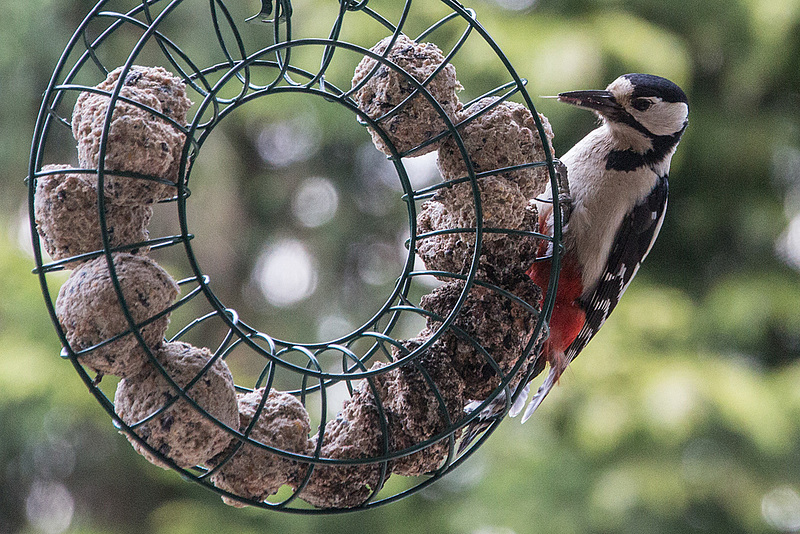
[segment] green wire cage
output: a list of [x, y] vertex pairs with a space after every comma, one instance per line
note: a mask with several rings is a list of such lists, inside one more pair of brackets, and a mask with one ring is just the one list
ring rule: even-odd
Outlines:
[[[553, 190], [559, 190], [559, 173], [548, 142], [543, 143], [543, 156], [493, 169], [475, 168], [464, 127], [511, 101], [529, 110], [539, 140], [548, 135], [521, 78], [472, 10], [453, 0], [407, 0], [400, 2], [329, 0], [331, 8], [314, 14], [288, 0], [264, 0], [255, 16], [252, 3], [229, 0], [100, 0], [80, 24], [57, 63], [44, 95], [35, 129], [29, 167], [30, 218], [36, 267], [45, 303], [64, 348], [62, 352], [117, 427], [150, 460], [216, 492], [231, 503], [297, 513], [332, 513], [370, 508], [400, 499], [432, 484], [464, 462], [491, 435], [516, 399], [516, 384], [534, 378], [545, 365], [538, 358], [552, 306], [559, 268], [561, 212], [554, 194], [555, 235], [541, 235], [535, 226], [494, 226], [484, 209], [490, 199], [486, 178], [532, 169], [541, 174]], [[359, 132], [367, 128], [387, 156], [402, 190], [395, 198], [407, 216], [406, 256], [387, 294], [362, 324], [327, 341], [295, 342], [270, 333], [269, 326], [256, 326], [218, 296], [195, 245], [189, 213], [193, 175], [204, 162], [199, 157], [214, 129], [242, 106], [271, 106], [282, 95], [319, 100], [346, 110], [350, 120], [338, 127]], [[100, 230], [98, 247], [53, 260], [44, 253], [36, 190], [45, 180], [68, 173], [93, 180], [97, 191], [92, 210]], [[249, 417], [234, 425], [217, 415], [194, 394], [219, 361], [230, 366], [237, 396], [280, 389], [308, 413], [308, 447], [290, 448], [255, 434], [259, 421], [272, 418], [268, 395], [256, 396]], [[130, 105], [169, 125], [182, 140], [176, 154], [177, 184], [143, 172], [112, 169], [106, 154], [113, 150], [115, 109]], [[77, 343], [56, 301], [64, 273], [88, 262], [104, 267], [125, 328], [108, 339]], [[88, 357], [126, 336], [142, 348], [145, 364], [167, 385], [160, 405], [135, 421], [123, 416], [113, 391], [123, 383], [85, 363]], [[154, 206], [174, 220], [175, 233], [117, 244], [104, 185], [125, 181], [169, 185], [174, 193]], [[153, 444], [148, 425], [160, 420], [180, 401], [225, 437], [225, 451], [189, 467], [167, 449]], [[178, 295], [168, 307], [143, 319], [138, 315], [116, 258], [125, 253], [152, 255], [189, 274], [176, 282]], [[194, 102], [185, 123], [130, 96], [120, 83], [99, 89], [96, 83], [118, 68], [120, 81], [135, 73], [138, 65], [159, 65], [180, 79]], [[503, 71], [505, 79], [463, 106], [460, 116], [448, 112], [431, 89], [434, 78], [477, 47]], [[292, 472], [270, 496], [242, 493], [219, 482], [219, 477], [245, 449], [280, 459]], [[75, 163], [72, 112], [81, 94], [100, 95], [107, 101], [98, 135], [97, 164]], [[464, 175], [421, 187], [413, 185], [406, 167], [409, 158], [446, 141], [463, 166]], [[443, 126], [423, 141], [400, 147], [388, 124], [416, 98], [423, 100]], [[473, 224], [430, 229], [419, 222], [427, 202], [437, 201], [457, 188], [466, 191]], [[406, 36], [414, 42], [439, 43], [444, 59], [427, 78], [416, 77], [389, 53]], [[367, 113], [355, 97], [368, 82], [389, 75], [398, 76], [409, 89], [400, 102], [381, 114]], [[162, 344], [203, 340], [208, 359], [185, 381], [178, 380], [158, 354]], [[416, 255], [425, 243], [438, 239], [461, 246], [462, 268], [443, 268], [435, 261], [421, 269]], [[543, 302], [523, 272], [543, 242], [552, 244], [550, 287]], [[328, 445], [349, 431], [371, 444], [353, 453], [332, 453]], [[155, 346], [144, 331], [171, 313], [170, 333]], [[373, 61], [358, 81], [351, 81], [354, 66], [367, 58]], [[400, 331], [407, 324], [424, 324], [424, 332], [410, 339]], [[322, 25], [330, 30], [322, 36], [306, 36], [309, 27]], [[412, 458], [427, 458], [414, 469], [400, 469]], [[422, 31], [411, 31], [411, 21], [429, 20]], [[504, 404], [487, 419], [485, 409], [500, 401]], [[370, 415], [355, 424], [357, 405]], [[388, 44], [382, 49], [374, 48], [376, 34]], [[411, 413], [425, 412], [426, 427]], [[318, 490], [324, 497], [303, 499]], [[344, 397], [350, 413], [337, 404]], [[73, 161], [54, 170], [51, 164]]]

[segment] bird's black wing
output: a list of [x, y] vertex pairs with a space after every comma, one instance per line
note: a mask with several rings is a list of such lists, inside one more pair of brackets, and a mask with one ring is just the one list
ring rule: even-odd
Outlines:
[[566, 354], [567, 362], [571, 362], [584, 348], [604, 323], [617, 304], [652, 247], [660, 230], [666, 211], [668, 192], [668, 184], [667, 175], [659, 178], [651, 192], [627, 214], [616, 236], [604, 270], [593, 293], [582, 303], [586, 312], [586, 320], [579, 334], [567, 350]]

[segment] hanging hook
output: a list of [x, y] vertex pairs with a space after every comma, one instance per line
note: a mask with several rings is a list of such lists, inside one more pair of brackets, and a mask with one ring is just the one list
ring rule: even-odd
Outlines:
[[273, 12], [273, 4], [272, 0], [262, 0], [261, 3], [262, 6], [260, 12], [246, 19], [245, 22], [249, 22], [256, 21], [266, 23], [286, 22], [292, 15], [292, 8], [290, 0], [277, 0], [277, 6], [275, 9], [275, 18], [269, 19]]
[[367, 4], [369, 0], [340, 0], [340, 3], [346, 3], [345, 8], [349, 11], [357, 11], [363, 9]]

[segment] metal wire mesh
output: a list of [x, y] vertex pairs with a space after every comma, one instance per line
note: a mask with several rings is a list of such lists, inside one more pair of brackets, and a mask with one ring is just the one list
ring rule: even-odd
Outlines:
[[[555, 294], [560, 250], [560, 210], [555, 208], [555, 235], [548, 237], [535, 232], [484, 226], [479, 180], [498, 171], [475, 172], [459, 129], [428, 90], [427, 81], [419, 81], [383, 54], [370, 50], [374, 42], [357, 42], [360, 26], [377, 25], [393, 42], [408, 30], [406, 24], [414, 10], [430, 9], [438, 17], [424, 31], [409, 36], [418, 41], [431, 40], [441, 33], [456, 36], [445, 49], [446, 64], [453, 61], [469, 42], [480, 41], [502, 66], [507, 80], [479, 97], [497, 96], [496, 104], [514, 98], [531, 110], [541, 139], [547, 137], [522, 79], [477, 18], [475, 12], [452, 0], [408, 0], [381, 4], [391, 15], [380, 15], [373, 0], [331, 2], [336, 5], [327, 36], [296, 37], [293, 22], [314, 15], [293, 9], [289, 0], [263, 1], [260, 14], [245, 18], [242, 5], [231, 1], [149, 0], [140, 2], [107, 0], [98, 2], [76, 30], [58, 62], [45, 93], [35, 130], [29, 169], [30, 216], [36, 265], [44, 300], [68, 359], [117, 426], [155, 457], [185, 477], [244, 504], [295, 513], [331, 513], [369, 508], [397, 500], [432, 484], [465, 461], [493, 432], [503, 417], [492, 420], [480, 437], [461, 449], [457, 446], [462, 429], [499, 395], [505, 395], [507, 407], [514, 401], [511, 385], [542, 368], [534, 365], [554, 300], [548, 296], [542, 307], [478, 276], [482, 244], [487, 234], [505, 234], [524, 239], [554, 242], [549, 296]], [[403, 193], [398, 199], [408, 214], [407, 254], [401, 272], [382, 305], [359, 327], [326, 342], [298, 343], [278, 338], [249, 324], [217, 296], [196, 252], [187, 212], [193, 168], [212, 131], [234, 111], [257, 99], [269, 106], [270, 98], [282, 93], [322, 99], [345, 108], [361, 123], [378, 133], [386, 144]], [[197, 102], [188, 125], [177, 124], [158, 110], [148, 110], [187, 135], [181, 157], [177, 195], [161, 204], [171, 208], [180, 231], [143, 242], [114, 247], [109, 236], [103, 193], [97, 198], [103, 249], [57, 261], [47, 261], [37, 234], [33, 203], [37, 181], [55, 172], [42, 169], [49, 163], [69, 158], [72, 104], [81, 92], [97, 92], [111, 97], [97, 168], [72, 167], [68, 172], [97, 176], [99, 192], [108, 177], [159, 180], [142, 174], [106, 170], [103, 162], [109, 136], [111, 111], [121, 103], [144, 106], [121, 95], [119, 85], [106, 94], [95, 88], [92, 82], [122, 64], [124, 77], [134, 64], [162, 65], [181, 77]], [[261, 369], [253, 382], [235, 386], [242, 393], [290, 382], [296, 385], [288, 391], [302, 402], [324, 435], [334, 388], [344, 385], [350, 397], [364, 379], [376, 398], [381, 453], [361, 458], [327, 458], [321, 452], [322, 435], [312, 453], [300, 454], [262, 443], [250, 436], [252, 425], [243, 430], [228, 427], [210, 414], [186, 392], [203, 377], [203, 371], [182, 388], [173, 380], [148, 347], [127, 304], [113, 262], [114, 253], [149, 247], [153, 255], [170, 248], [180, 251], [191, 274], [178, 282], [182, 293], [175, 303], [148, 323], [200, 300], [207, 311], [174, 325], [169, 341], [188, 339], [204, 330], [225, 332], [213, 351], [213, 361], [248, 359]], [[176, 394], [151, 419], [181, 399], [229, 433], [238, 447], [248, 444], [311, 467], [293, 491], [285, 488], [271, 499], [260, 501], [223, 491], [209, 481], [224, 465], [181, 468], [137, 433], [144, 421], [129, 425], [122, 421], [107, 390], [112, 385], [83, 366], [80, 357], [99, 347], [74, 348], [56, 314], [54, 297], [59, 272], [75, 261], [104, 256], [129, 329]], [[403, 103], [379, 119], [367, 115], [353, 100], [353, 95], [381, 66], [402, 74], [415, 87], [410, 99], [420, 93], [438, 112], [447, 131], [409, 150], [399, 151], [383, 128], [384, 119], [402, 111]], [[452, 418], [436, 383], [418, 362], [446, 333], [470, 343], [500, 380], [489, 396], [459, 417]], [[510, 370], [503, 370], [492, 353], [457, 325], [460, 312], [471, 291], [478, 286], [524, 308], [536, 322], [528, 343]], [[401, 367], [414, 367], [423, 374], [446, 424], [429, 438], [394, 451], [390, 445], [390, 427], [376, 378]], [[380, 476], [370, 495], [356, 506], [315, 509], [298, 500], [317, 466], [355, 466], [376, 465]], [[403, 159], [445, 136], [454, 138], [468, 173], [458, 180], [415, 189]], [[471, 185], [476, 226], [421, 233], [417, 226], [419, 205], [455, 183]], [[474, 246], [468, 269], [460, 273], [415, 268], [415, 253], [420, 242], [445, 233], [460, 234]], [[441, 466], [424, 476], [396, 477], [400, 482], [386, 486], [392, 462], [440, 443], [446, 444], [447, 455]], [[430, 277], [461, 282], [460, 292], [445, 314], [423, 308], [413, 295], [420, 279]], [[395, 334], [398, 325], [410, 316], [436, 324], [431, 335], [412, 348]], [[370, 75], [351, 88], [340, 83], [341, 72], [352, 74], [352, 65], [365, 56], [377, 61]], [[507, 167], [504, 171], [533, 167], [546, 167], [553, 190], [559, 189], [553, 157], [546, 142], [544, 160]], [[200, 39], [182, 44], [173, 34], [177, 26], [200, 22], [210, 29]], [[263, 399], [253, 421], [265, 406]]]

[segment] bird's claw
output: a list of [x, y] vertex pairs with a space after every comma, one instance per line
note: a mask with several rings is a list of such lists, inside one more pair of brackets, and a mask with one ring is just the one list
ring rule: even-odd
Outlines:
[[572, 198], [568, 193], [561, 193], [558, 195], [558, 199], [560, 210], [561, 208], [562, 227], [567, 225], [572, 212], [573, 207], [573, 203]]
[[559, 160], [555, 160], [554, 163], [558, 185], [558, 200], [561, 211], [562, 219], [562, 226], [566, 226], [566, 225], [572, 212], [573, 205], [569, 187], [567, 166]]

